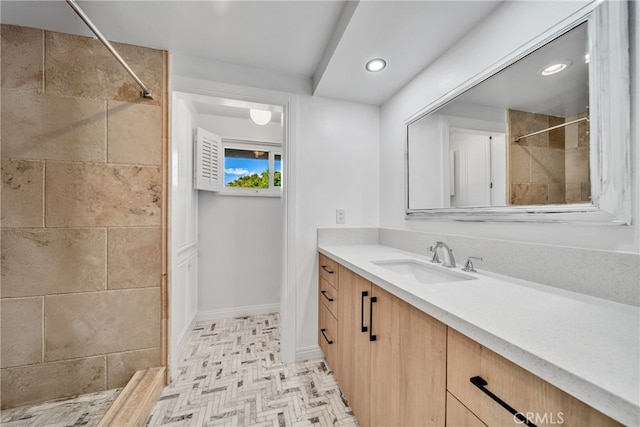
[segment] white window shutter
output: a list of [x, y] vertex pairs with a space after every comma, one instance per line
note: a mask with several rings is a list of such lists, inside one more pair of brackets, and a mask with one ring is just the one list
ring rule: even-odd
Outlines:
[[215, 191], [220, 191], [221, 187], [221, 173], [220, 169], [221, 163], [220, 153], [221, 149], [221, 140], [220, 136], [199, 127], [197, 130], [194, 151], [194, 187], [196, 190]]

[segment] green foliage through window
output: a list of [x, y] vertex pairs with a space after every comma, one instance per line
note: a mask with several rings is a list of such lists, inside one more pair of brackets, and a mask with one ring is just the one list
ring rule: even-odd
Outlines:
[[[227, 184], [228, 187], [249, 188], [269, 188], [269, 172], [270, 171], [266, 170], [258, 174], [255, 173], [250, 175], [242, 176], [232, 181]], [[274, 171], [274, 187], [281, 187], [281, 171]]]

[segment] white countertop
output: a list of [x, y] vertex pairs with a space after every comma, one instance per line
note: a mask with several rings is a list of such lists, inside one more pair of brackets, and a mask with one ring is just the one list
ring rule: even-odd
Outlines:
[[492, 350], [618, 421], [629, 426], [640, 425], [640, 309], [635, 307], [488, 272], [466, 273], [478, 279], [474, 280], [432, 284], [419, 284], [373, 263], [372, 261], [409, 259], [428, 262], [428, 257], [380, 245], [358, 245], [354, 246], [319, 246], [318, 250], [363, 277]]

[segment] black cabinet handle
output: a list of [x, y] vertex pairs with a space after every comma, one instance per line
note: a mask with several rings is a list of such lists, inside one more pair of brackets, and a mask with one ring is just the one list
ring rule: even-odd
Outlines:
[[334, 274], [334, 271], [331, 270], [326, 267], [328, 266], [322, 265], [321, 268], [327, 272], [329, 274]]
[[368, 292], [366, 291], [362, 291], [361, 298], [361, 332], [367, 332], [368, 330], [367, 326], [364, 325], [364, 298], [368, 296]]
[[377, 337], [377, 336], [372, 334], [373, 330], [373, 304], [378, 302], [377, 301], [377, 297], [372, 296], [370, 299], [370, 313], [369, 328], [370, 326], [369, 335], [369, 340], [372, 341], [376, 341]]
[[321, 293], [328, 301], [332, 302], [335, 300], [332, 298], [328, 297], [326, 291], [322, 290]]
[[471, 378], [470, 377], [470, 382], [480, 389], [483, 392], [505, 409], [512, 414], [516, 418], [524, 424], [530, 427], [538, 427], [526, 418], [523, 414], [516, 410], [485, 387], [489, 384], [480, 376], [476, 376]]
[[328, 339], [325, 333], [326, 329], [323, 328], [320, 330], [324, 338], [327, 342], [329, 345], [333, 344], [333, 341]]

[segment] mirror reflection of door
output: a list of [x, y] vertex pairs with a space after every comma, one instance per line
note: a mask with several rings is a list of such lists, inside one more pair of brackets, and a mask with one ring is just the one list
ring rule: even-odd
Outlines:
[[450, 207], [496, 206], [506, 206], [505, 170], [504, 166], [506, 153], [505, 134], [451, 128], [449, 135], [450, 167], [449, 174]]

